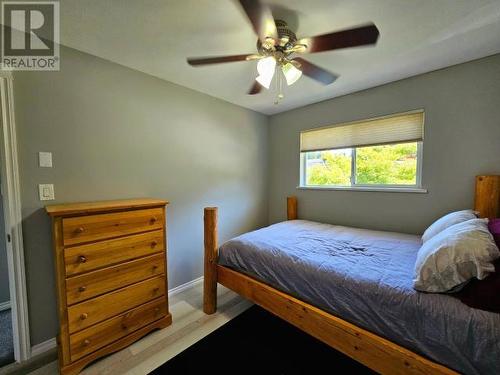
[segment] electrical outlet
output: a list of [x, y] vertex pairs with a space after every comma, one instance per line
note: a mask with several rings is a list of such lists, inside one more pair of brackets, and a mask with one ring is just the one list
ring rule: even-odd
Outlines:
[[55, 199], [54, 190], [54, 185], [52, 184], [40, 184], [38, 185], [39, 189], [39, 199], [42, 201], [49, 200], [53, 200]]

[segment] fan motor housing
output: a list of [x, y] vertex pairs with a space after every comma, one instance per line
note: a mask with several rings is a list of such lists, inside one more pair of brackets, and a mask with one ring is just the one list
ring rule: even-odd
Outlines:
[[[282, 51], [291, 48], [294, 46], [297, 40], [296, 34], [291, 30], [286, 22], [282, 20], [275, 20], [276, 27], [278, 36], [278, 40], [274, 46], [275, 50]], [[259, 52], [264, 54], [268, 52], [268, 51], [259, 39], [257, 42], [257, 48]]]

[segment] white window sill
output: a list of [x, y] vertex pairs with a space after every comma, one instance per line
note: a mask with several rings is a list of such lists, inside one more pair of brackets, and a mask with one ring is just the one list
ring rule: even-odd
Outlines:
[[423, 194], [428, 193], [427, 189], [411, 187], [376, 187], [354, 186], [349, 186], [345, 187], [337, 186], [298, 186], [297, 189], [306, 190], [318, 190], [347, 191], [351, 191], [374, 192], [386, 192], [409, 193], [419, 193]]

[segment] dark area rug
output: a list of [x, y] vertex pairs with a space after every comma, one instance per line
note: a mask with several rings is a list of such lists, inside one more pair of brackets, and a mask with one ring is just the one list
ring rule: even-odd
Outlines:
[[369, 369], [338, 352], [314, 338], [257, 306], [253, 306], [249, 309], [229, 322], [176, 356], [155, 370], [150, 374], [197, 374], [202, 373], [219, 374], [281, 374], [285, 375], [310, 374], [374, 374]]
[[0, 367], [14, 362], [14, 358], [13, 341], [12, 331], [11, 310], [0, 311]]

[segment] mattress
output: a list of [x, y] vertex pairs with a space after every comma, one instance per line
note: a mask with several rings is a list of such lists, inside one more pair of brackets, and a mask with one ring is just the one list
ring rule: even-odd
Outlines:
[[240, 236], [228, 241], [220, 247], [219, 264], [240, 271], [341, 318], [455, 370], [467, 374], [485, 374], [500, 373], [500, 314], [470, 308], [452, 296], [441, 294], [429, 294], [415, 291], [412, 286], [413, 269], [421, 240], [419, 236], [397, 233], [376, 231], [324, 224], [302, 220], [293, 220], [272, 225]]

